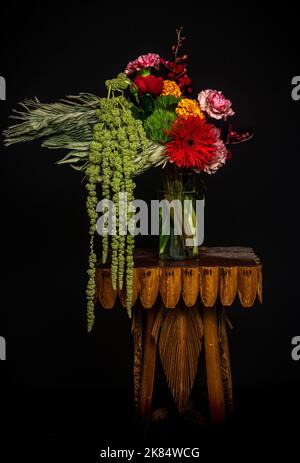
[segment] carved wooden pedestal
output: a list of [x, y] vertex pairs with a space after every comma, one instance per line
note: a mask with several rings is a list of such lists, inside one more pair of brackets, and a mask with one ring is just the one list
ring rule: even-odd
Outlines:
[[[226, 308], [232, 305], [237, 295], [243, 308], [250, 308], [257, 298], [262, 303], [262, 268], [259, 260], [250, 248], [234, 248], [202, 248], [198, 259], [182, 261], [160, 261], [153, 250], [136, 250], [133, 288], [133, 299], [134, 303], [132, 329], [134, 340], [134, 394], [137, 412], [146, 422], [150, 415], [157, 354], [159, 355], [169, 387], [179, 411], [183, 411], [192, 388], [197, 371], [203, 338], [209, 405], [212, 423], [217, 424], [223, 421], [233, 404], [232, 384], [228, 343]], [[113, 309], [118, 295], [124, 307], [126, 303], [126, 291], [113, 291], [109, 265], [98, 268], [97, 275], [98, 298], [103, 308]]]

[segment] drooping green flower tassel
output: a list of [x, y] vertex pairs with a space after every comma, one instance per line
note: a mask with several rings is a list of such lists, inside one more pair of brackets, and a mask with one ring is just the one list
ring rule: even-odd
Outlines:
[[[123, 287], [124, 277], [124, 271], [126, 276], [126, 304], [129, 317], [131, 313], [134, 258], [133, 260], [134, 240], [134, 235], [128, 232], [127, 224], [133, 229], [133, 212], [131, 206], [133, 200], [135, 184], [132, 179], [136, 172], [142, 170], [148, 161], [147, 151], [149, 143], [141, 121], [134, 118], [130, 110], [131, 104], [123, 95], [123, 91], [127, 88], [129, 81], [125, 75], [121, 74], [115, 79], [106, 82], [108, 89], [108, 98], [102, 98], [99, 102], [99, 108], [97, 115], [99, 122], [93, 126], [93, 141], [90, 145], [89, 164], [86, 170], [88, 195], [87, 200], [87, 206], [90, 223], [91, 244], [88, 275], [89, 275], [87, 292], [88, 306], [88, 330], [91, 330], [94, 319], [94, 302], [96, 286], [95, 280], [96, 270], [96, 257], [93, 236], [96, 230], [97, 218], [97, 197], [96, 186], [101, 180], [102, 188], [102, 199], [107, 200], [113, 199], [115, 213], [109, 217], [110, 223], [103, 223], [103, 233], [110, 224], [113, 233], [110, 241], [108, 232], [102, 234], [102, 263], [106, 262], [109, 246], [111, 240], [112, 257], [111, 266], [112, 285], [115, 289]], [[122, 96], [115, 96], [115, 91], [120, 91]]]

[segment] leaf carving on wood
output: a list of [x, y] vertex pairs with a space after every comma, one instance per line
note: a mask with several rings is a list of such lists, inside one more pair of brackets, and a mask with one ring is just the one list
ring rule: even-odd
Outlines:
[[262, 266], [260, 266], [258, 270], [259, 274], [258, 275], [258, 298], [260, 303], [262, 303], [262, 286], [263, 282], [262, 281]]
[[255, 267], [245, 267], [240, 266], [238, 269], [238, 292], [240, 301], [242, 306], [248, 308], [253, 306], [257, 294], [258, 284], [258, 270], [257, 266]]
[[162, 303], [157, 312], [156, 315], [153, 325], [152, 331], [151, 334], [154, 339], [155, 343], [156, 344], [157, 344], [159, 336], [160, 331], [163, 321], [166, 311], [166, 309]]
[[[134, 306], [137, 300], [140, 287], [138, 269], [134, 267], [133, 271], [132, 284], [132, 307]], [[119, 289], [119, 296], [123, 307], [126, 308], [127, 304], [127, 294], [126, 285], [124, 285], [122, 289]]]
[[113, 309], [117, 296], [117, 291], [113, 289], [112, 285], [111, 276], [111, 270], [104, 268], [102, 269], [98, 269], [96, 273], [97, 290], [98, 296], [100, 303], [104, 309]]
[[140, 291], [139, 295], [142, 306], [147, 309], [151, 309], [155, 302], [158, 294], [159, 288], [160, 268], [140, 268], [139, 271], [140, 287]]
[[202, 320], [197, 306], [187, 309], [178, 304], [175, 310], [167, 311], [163, 321], [158, 343], [159, 352], [163, 368], [172, 394], [179, 411], [183, 411], [192, 388], [197, 371], [198, 361], [202, 346], [203, 328]]

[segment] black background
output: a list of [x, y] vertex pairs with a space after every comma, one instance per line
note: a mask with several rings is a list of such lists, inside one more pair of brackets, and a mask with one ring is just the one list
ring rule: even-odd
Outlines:
[[[206, 447], [206, 443], [217, 438], [222, 452], [232, 456], [241, 441], [259, 457], [262, 452], [292, 452], [298, 431], [299, 407], [300, 363], [291, 359], [291, 338], [300, 334], [297, 246], [298, 240], [298, 159], [300, 144], [298, 130], [300, 103], [291, 99], [292, 77], [299, 74], [299, 41], [297, 37], [297, 11], [292, 8], [221, 5], [175, 5], [130, 4], [121, 6], [87, 2], [81, 4], [25, 3], [9, 2], [1, 11], [1, 39], [0, 72], [7, 82], [7, 101], [0, 101], [0, 130], [8, 125], [8, 116], [17, 103], [27, 97], [36, 96], [46, 103], [82, 91], [104, 95], [104, 80], [115, 75], [137, 56], [152, 51], [168, 58], [177, 25], [184, 25], [195, 97], [202, 88], [220, 88], [232, 101], [236, 114], [231, 120], [236, 127], [253, 127], [256, 132], [255, 140], [232, 148], [232, 159], [219, 173], [207, 179], [208, 189], [205, 220], [205, 245], [244, 245], [253, 247], [264, 265], [264, 303], [246, 311], [237, 304], [230, 309], [229, 315], [235, 327], [231, 337], [232, 364], [236, 394], [236, 413], [232, 422], [220, 433], [228, 439], [225, 445], [218, 432], [203, 440], [200, 430], [177, 426], [176, 434], [169, 430], [163, 437], [175, 445], [175, 436], [185, 436], [189, 445]], [[85, 211], [85, 189], [79, 174], [65, 167], [57, 167], [54, 163], [64, 153], [40, 149], [38, 141], [5, 149], [1, 145], [1, 259], [2, 277], [0, 333], [7, 340], [7, 361], [0, 364], [3, 390], [2, 401], [7, 410], [4, 427], [16, 444], [25, 436], [26, 449], [32, 451], [40, 443], [45, 445], [55, 461], [59, 459], [58, 445], [64, 444], [65, 456], [76, 454], [79, 449], [93, 461], [99, 449], [111, 442], [120, 447], [125, 437], [135, 445], [139, 443], [132, 417], [131, 341], [129, 320], [121, 307], [111, 311], [96, 310], [96, 322], [90, 337], [85, 332], [85, 271], [88, 255], [88, 223]], [[160, 183], [158, 172], [144, 174], [138, 183], [136, 197], [147, 199], [155, 196]], [[138, 245], [149, 245], [144, 239]], [[9, 449], [12, 456], [17, 446]]]

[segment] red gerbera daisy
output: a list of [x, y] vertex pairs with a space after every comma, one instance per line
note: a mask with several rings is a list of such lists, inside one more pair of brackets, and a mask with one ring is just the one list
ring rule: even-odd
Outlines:
[[200, 170], [204, 170], [210, 166], [216, 157], [220, 148], [220, 131], [213, 125], [205, 122], [205, 120], [200, 118], [191, 116], [185, 119], [179, 117], [172, 125], [171, 130], [167, 131], [167, 135], [172, 139], [166, 145], [165, 149], [170, 161], [179, 167], [192, 168], [196, 168]]

